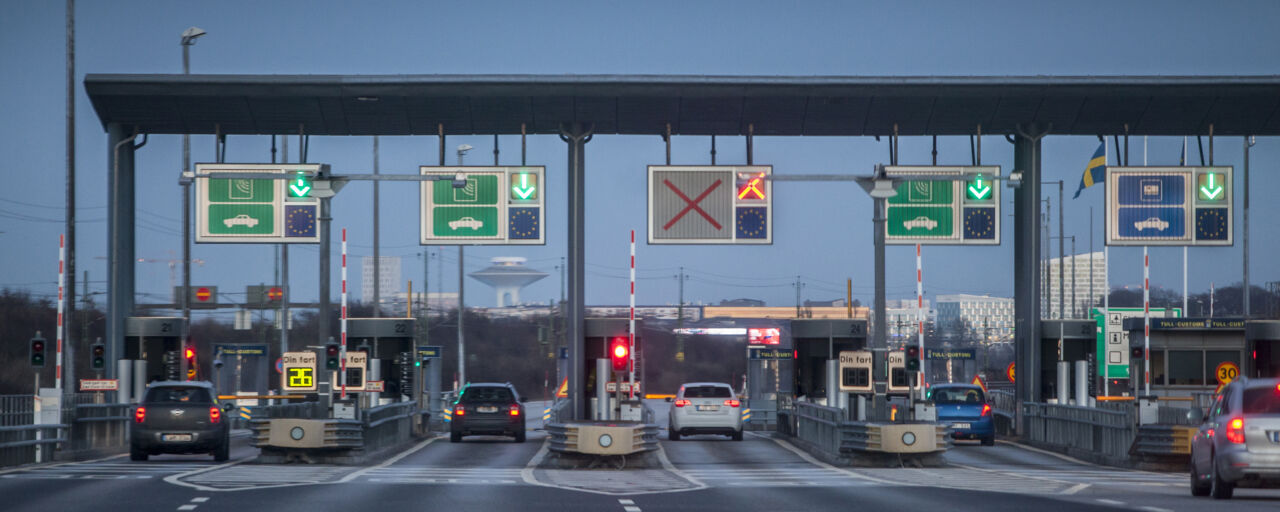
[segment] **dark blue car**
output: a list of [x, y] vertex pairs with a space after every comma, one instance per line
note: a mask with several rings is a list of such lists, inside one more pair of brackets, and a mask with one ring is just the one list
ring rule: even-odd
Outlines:
[[990, 405], [986, 402], [984, 390], [979, 386], [968, 384], [943, 384], [932, 387], [931, 396], [936, 408], [939, 424], [950, 424], [952, 428], [952, 437], [956, 439], [978, 439], [984, 445], [994, 445], [995, 435]]

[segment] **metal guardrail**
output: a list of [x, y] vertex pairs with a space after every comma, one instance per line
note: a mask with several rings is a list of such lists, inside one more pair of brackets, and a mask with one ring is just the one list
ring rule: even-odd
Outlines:
[[[130, 422], [132, 418], [132, 404], [107, 404], [83, 403], [73, 405], [67, 444], [62, 448], [74, 452], [89, 450], [121, 451], [128, 446], [128, 434]], [[63, 415], [66, 422], [67, 415]]]
[[253, 407], [252, 420], [264, 420], [274, 418], [324, 419], [328, 418], [328, 412], [320, 401], [314, 402], [304, 402]]
[[1137, 436], [1130, 450], [1130, 455], [1165, 456], [1189, 456], [1191, 449], [1191, 440], [1197, 431], [1196, 427], [1176, 425], [1145, 425], [1138, 427]]
[[33, 420], [35, 397], [29, 394], [21, 395], [0, 395], [0, 426], [8, 426], [31, 425]]
[[795, 436], [815, 445], [823, 450], [833, 454], [840, 452], [842, 437], [840, 430], [840, 424], [843, 417], [843, 411], [839, 409], [805, 402], [795, 402], [793, 413], [796, 419], [795, 428]]
[[373, 452], [389, 446], [393, 446], [410, 438], [413, 433], [413, 417], [427, 413], [419, 409], [417, 403], [411, 401], [393, 403], [361, 411], [363, 426], [363, 441], [365, 452]]
[[0, 426], [0, 467], [25, 464], [37, 461], [37, 450], [42, 452], [40, 459], [47, 460], [53, 460], [53, 452], [57, 444], [67, 440], [59, 435], [68, 427], [64, 424]]
[[1055, 447], [1088, 451], [1116, 460], [1126, 460], [1135, 435], [1135, 411], [1118, 411], [1087, 407], [1023, 402], [1023, 413], [1027, 426], [1026, 432], [1022, 433], [1023, 438], [1029, 441]]

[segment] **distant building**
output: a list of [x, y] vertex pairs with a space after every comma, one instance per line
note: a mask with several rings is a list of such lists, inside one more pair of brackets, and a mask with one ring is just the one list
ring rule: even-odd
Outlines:
[[[918, 316], [920, 311], [916, 299], [905, 299], [901, 300], [886, 300], [886, 328], [889, 341], [915, 336], [918, 332], [919, 322]], [[924, 320], [926, 332], [936, 325], [937, 311], [931, 308], [930, 300], [923, 301]]]
[[[381, 262], [379, 270], [380, 282], [378, 286], [379, 297], [384, 304], [391, 302], [391, 294], [401, 291], [401, 257], [380, 257]], [[372, 304], [374, 300], [374, 257], [362, 257], [361, 301], [366, 304]]]
[[719, 306], [728, 307], [762, 307], [766, 306], [766, 302], [762, 300], [745, 298], [740, 298], [736, 299], [728, 299], [720, 301]]
[[[1090, 306], [1101, 301], [1106, 289], [1105, 267], [1106, 263], [1103, 251], [1069, 256], [1063, 259], [1054, 258], [1047, 260], [1040, 268], [1045, 269], [1047, 265], [1048, 277], [1042, 277], [1042, 316], [1046, 318], [1062, 318], [1065, 310], [1067, 318], [1084, 318]], [[1061, 306], [1059, 289], [1066, 304], [1066, 310]], [[1063, 264], [1063, 279], [1059, 277], [1059, 264]]]
[[955, 294], [955, 295], [937, 295], [937, 322], [939, 329], [945, 333], [958, 336], [970, 335], [980, 338], [984, 336], [992, 340], [1012, 337], [1015, 323], [1014, 298], [994, 297], [983, 295]]

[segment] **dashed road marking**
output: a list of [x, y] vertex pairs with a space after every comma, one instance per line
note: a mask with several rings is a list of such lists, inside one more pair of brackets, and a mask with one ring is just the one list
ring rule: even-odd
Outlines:
[[202, 503], [206, 502], [211, 498], [207, 497], [197, 497], [190, 500], [194, 503]]
[[1121, 506], [1125, 505], [1125, 502], [1115, 500], [1105, 499], [1100, 498], [1095, 501], [1106, 504], [1116, 506]]
[[177, 510], [184, 511], [188, 511], [193, 510], [197, 508], [197, 505], [191, 504], [186, 504], [178, 507]]

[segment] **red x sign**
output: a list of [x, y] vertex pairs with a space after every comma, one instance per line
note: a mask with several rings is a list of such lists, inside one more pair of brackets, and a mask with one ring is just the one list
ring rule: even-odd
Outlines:
[[663, 183], [688, 204], [688, 205], [663, 226], [663, 230], [668, 230], [685, 215], [691, 210], [695, 210], [714, 227], [718, 230], [723, 228], [720, 224], [705, 211], [697, 205], [723, 183], [718, 179], [693, 200], [692, 200], [668, 180], [664, 179]]

